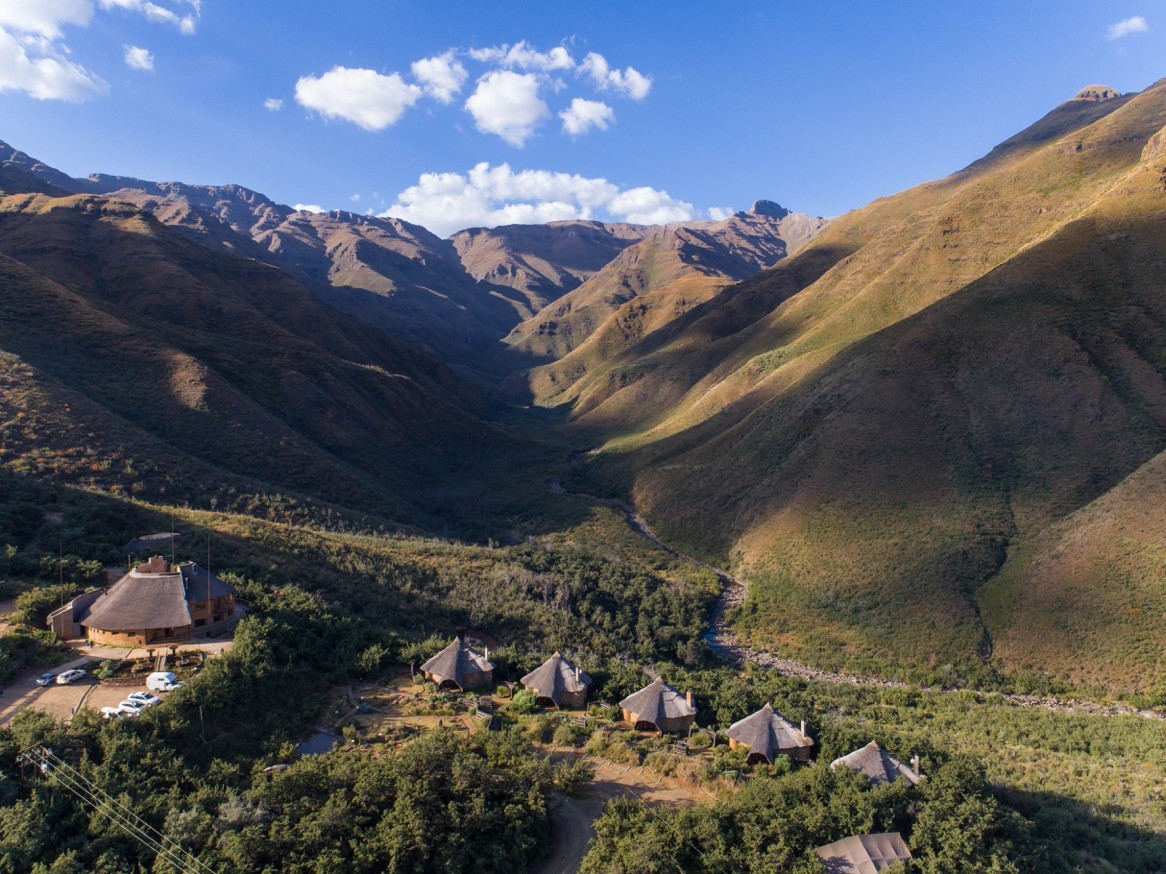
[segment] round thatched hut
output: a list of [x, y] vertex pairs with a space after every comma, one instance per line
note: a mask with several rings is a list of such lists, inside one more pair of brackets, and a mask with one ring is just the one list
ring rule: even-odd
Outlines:
[[760, 710], [731, 725], [727, 732], [732, 749], [746, 748], [748, 752], [747, 759], [748, 764], [762, 759], [772, 765], [779, 754], [803, 761], [809, 760], [813, 742], [805, 733], [805, 722], [801, 723], [800, 729], [773, 710], [768, 701]]
[[468, 646], [460, 636], [449, 645], [423, 664], [421, 668], [426, 677], [437, 685], [439, 689], [453, 689], [459, 691], [492, 686], [493, 682], [493, 672], [494, 666], [488, 659], [488, 647], [484, 656]]
[[536, 702], [545, 706], [565, 707], [577, 709], [584, 709], [592, 678], [556, 651], [551, 657], [538, 668], [522, 678], [521, 683], [535, 695]]
[[657, 678], [653, 683], [622, 700], [619, 705], [624, 719], [637, 731], [655, 731], [659, 733], [686, 733], [692, 726], [697, 710], [693, 702], [691, 692], [681, 695], [678, 691], [664, 683], [662, 678]]
[[862, 748], [831, 762], [830, 768], [845, 767], [865, 776], [873, 785], [880, 785], [890, 783], [902, 778], [912, 785], [917, 785], [924, 777], [919, 771], [919, 756], [914, 757], [911, 765], [906, 765], [893, 757], [876, 742], [872, 741]]

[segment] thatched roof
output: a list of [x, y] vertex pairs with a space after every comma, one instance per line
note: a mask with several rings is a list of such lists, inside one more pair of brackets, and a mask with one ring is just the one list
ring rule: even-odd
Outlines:
[[560, 692], [576, 693], [587, 690], [592, 680], [590, 676], [580, 670], [568, 660], [556, 652], [538, 668], [521, 678], [521, 683], [532, 690], [537, 697], [548, 698], [558, 704]]
[[772, 764], [775, 754], [780, 750], [791, 750], [813, 746], [813, 741], [802, 733], [799, 727], [795, 726], [775, 711], [768, 702], [760, 710], [731, 725], [727, 732], [729, 737], [749, 747], [750, 754], [761, 754]]
[[234, 593], [234, 589], [197, 564], [187, 563], [160, 573], [144, 573], [135, 569], [126, 574], [93, 603], [80, 623], [84, 626], [106, 631], [133, 631], [146, 629], [179, 628], [194, 624], [189, 605], [208, 601], [208, 584], [210, 600]]
[[148, 552], [152, 554], [156, 553], [179, 539], [181, 535], [176, 532], [164, 532], [137, 536], [124, 547], [125, 553], [135, 553]]
[[622, 700], [619, 705], [623, 709], [635, 714], [639, 721], [648, 722], [658, 725], [661, 720], [692, 716], [697, 712], [696, 707], [688, 703], [686, 697], [670, 686], [664, 683], [662, 678], [657, 678], [653, 683]]
[[421, 669], [424, 673], [436, 675], [443, 681], [452, 680], [462, 687], [463, 678], [467, 675], [492, 671], [494, 666], [490, 661], [467, 645], [459, 636], [449, 645], [423, 664]]
[[901, 777], [905, 778], [913, 785], [917, 785], [922, 778], [909, 767], [890, 756], [877, 742], [873, 741], [866, 746], [832, 762], [830, 768], [844, 766], [864, 775], [875, 785], [890, 783]]
[[899, 833], [883, 833], [879, 834], [852, 836], [819, 848], [815, 851], [822, 860], [828, 874], [874, 874], [887, 868], [898, 861], [907, 861], [913, 857]]

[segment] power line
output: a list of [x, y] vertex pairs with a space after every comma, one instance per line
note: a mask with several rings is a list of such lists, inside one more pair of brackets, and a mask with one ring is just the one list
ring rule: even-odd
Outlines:
[[187, 850], [144, 820], [118, 800], [93, 783], [83, 774], [56, 755], [48, 748], [38, 744], [20, 753], [18, 760], [37, 768], [44, 776], [53, 780], [95, 811], [102, 814], [148, 849], [167, 862], [181, 874], [205, 872], [213, 874], [213, 870]]

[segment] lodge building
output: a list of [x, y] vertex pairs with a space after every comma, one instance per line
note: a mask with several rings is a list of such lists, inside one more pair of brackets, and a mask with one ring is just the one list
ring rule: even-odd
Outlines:
[[48, 625], [63, 639], [87, 638], [91, 643], [123, 647], [132, 647], [160, 643], [185, 642], [197, 636], [213, 636], [226, 631], [237, 615], [234, 589], [195, 562], [171, 563], [161, 556], [155, 556], [148, 561], [132, 568], [108, 589], [85, 593], [48, 616]]

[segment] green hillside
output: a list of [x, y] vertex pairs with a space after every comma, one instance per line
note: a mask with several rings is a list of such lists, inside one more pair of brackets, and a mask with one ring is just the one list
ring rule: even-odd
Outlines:
[[[901, 663], [943, 674], [998, 669], [1049, 672], [1065, 680], [1159, 690], [1166, 679], [1160, 659], [1139, 656], [1140, 671], [1117, 676], [1112, 660], [1147, 648], [1142, 624], [1125, 620], [1122, 594], [1110, 593], [1103, 614], [1081, 613], [1057, 586], [1101, 586], [1118, 571], [1099, 556], [1072, 581], [1043, 577], [1044, 596], [1009, 599], [1009, 609], [981, 610], [986, 587], [1002, 569], [1014, 595], [1029, 579], [1013, 563], [1039, 561], [1040, 543], [1052, 547], [1080, 509], [1099, 499], [1166, 447], [1166, 306], [1159, 269], [1165, 255], [1162, 129], [1166, 122], [1166, 83], [1129, 98], [1085, 94], [969, 169], [845, 215], [778, 268], [725, 290], [664, 329], [647, 335], [576, 386], [575, 427], [605, 443], [596, 471], [613, 487], [627, 489], [664, 535], [711, 556], [731, 559], [750, 583], [750, 599], [736, 623], [753, 641], [818, 663], [890, 670]], [[1155, 561], [1140, 561], [1125, 570], [1134, 608], [1161, 617], [1166, 609], [1166, 584]], [[1145, 491], [1118, 489], [1111, 500], [1139, 518]], [[1022, 648], [994, 643], [1007, 628], [1044, 632]], [[1143, 554], [1163, 531], [1150, 525], [1128, 548]], [[1092, 637], [1063, 631], [1092, 622], [1108, 646], [1091, 645]]]

